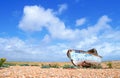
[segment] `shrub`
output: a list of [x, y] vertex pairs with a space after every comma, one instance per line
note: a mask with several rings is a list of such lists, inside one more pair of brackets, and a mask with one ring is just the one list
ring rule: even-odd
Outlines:
[[59, 68], [59, 65], [57, 64], [49, 64], [45, 65], [43, 64], [42, 63], [41, 68]]
[[98, 65], [93, 64], [93, 66], [92, 64], [90, 68], [99, 69], [103, 68], [102, 67], [99, 63]]
[[0, 58], [0, 66], [1, 68], [6, 61], [6, 58]]
[[112, 63], [110, 62], [108, 63], [107, 64], [108, 68], [112, 68]]
[[49, 64], [50, 68], [59, 68], [59, 65], [57, 64]]
[[20, 64], [20, 66], [31, 66], [28, 64]]
[[40, 66], [37, 64], [33, 64], [30, 66]]
[[12, 66], [16, 66], [16, 64], [10, 63], [4, 63], [5, 65]]
[[72, 69], [76, 68], [76, 66], [70, 65], [65, 65], [64, 64], [63, 69], [71, 68]]
[[4, 64], [3, 63], [2, 67], [8, 68], [9, 66], [10, 65]]
[[41, 67], [42, 68], [51, 68], [49, 67], [51, 66], [47, 65], [42, 64]]

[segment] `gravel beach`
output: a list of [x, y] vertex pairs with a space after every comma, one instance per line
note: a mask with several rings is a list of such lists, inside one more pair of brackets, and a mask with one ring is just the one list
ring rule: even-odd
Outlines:
[[12, 67], [0, 69], [0, 78], [120, 78], [120, 69], [68, 69], [56, 68], [52, 68], [48, 69], [47, 67], [47, 69], [38, 67], [36, 66], [10, 66]]

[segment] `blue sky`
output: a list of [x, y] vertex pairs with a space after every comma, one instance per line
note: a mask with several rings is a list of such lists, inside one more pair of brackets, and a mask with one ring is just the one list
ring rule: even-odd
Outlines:
[[119, 6], [120, 1], [118, 0], [53, 0], [55, 1], [47, 0], [5, 0], [0, 2], [0, 57], [5, 57], [9, 61], [69, 61], [69, 60], [66, 55], [67, 50], [70, 49], [81, 49], [86, 51], [92, 48], [96, 48], [99, 54], [99, 55], [103, 56], [103, 60], [120, 60], [120, 35], [119, 37], [120, 31], [120, 8], [119, 10], [120, 4]]

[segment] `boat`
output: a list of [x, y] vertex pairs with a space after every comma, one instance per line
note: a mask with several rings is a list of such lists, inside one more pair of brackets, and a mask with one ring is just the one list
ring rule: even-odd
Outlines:
[[98, 55], [97, 50], [94, 48], [87, 51], [79, 50], [70, 49], [67, 51], [67, 55], [70, 60], [71, 60], [72, 64], [76, 66], [89, 67], [92, 65], [97, 65], [101, 63], [102, 61], [102, 56]]

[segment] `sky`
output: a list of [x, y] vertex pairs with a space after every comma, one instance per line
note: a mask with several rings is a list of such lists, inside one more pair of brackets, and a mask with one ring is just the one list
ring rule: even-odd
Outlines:
[[120, 1], [118, 0], [53, 0], [55, 1], [49, 0], [2, 0], [0, 3], [0, 58], [3, 57], [7, 58], [7, 61], [37, 61], [42, 62], [40, 61], [50, 62], [69, 61], [68, 57], [66, 55], [67, 50], [69, 49], [73, 49], [82, 50], [86, 51], [95, 47], [98, 53], [98, 54], [102, 56], [102, 60], [104, 61], [109, 60], [120, 60], [120, 8], [119, 10], [120, 4], [119, 6]]

